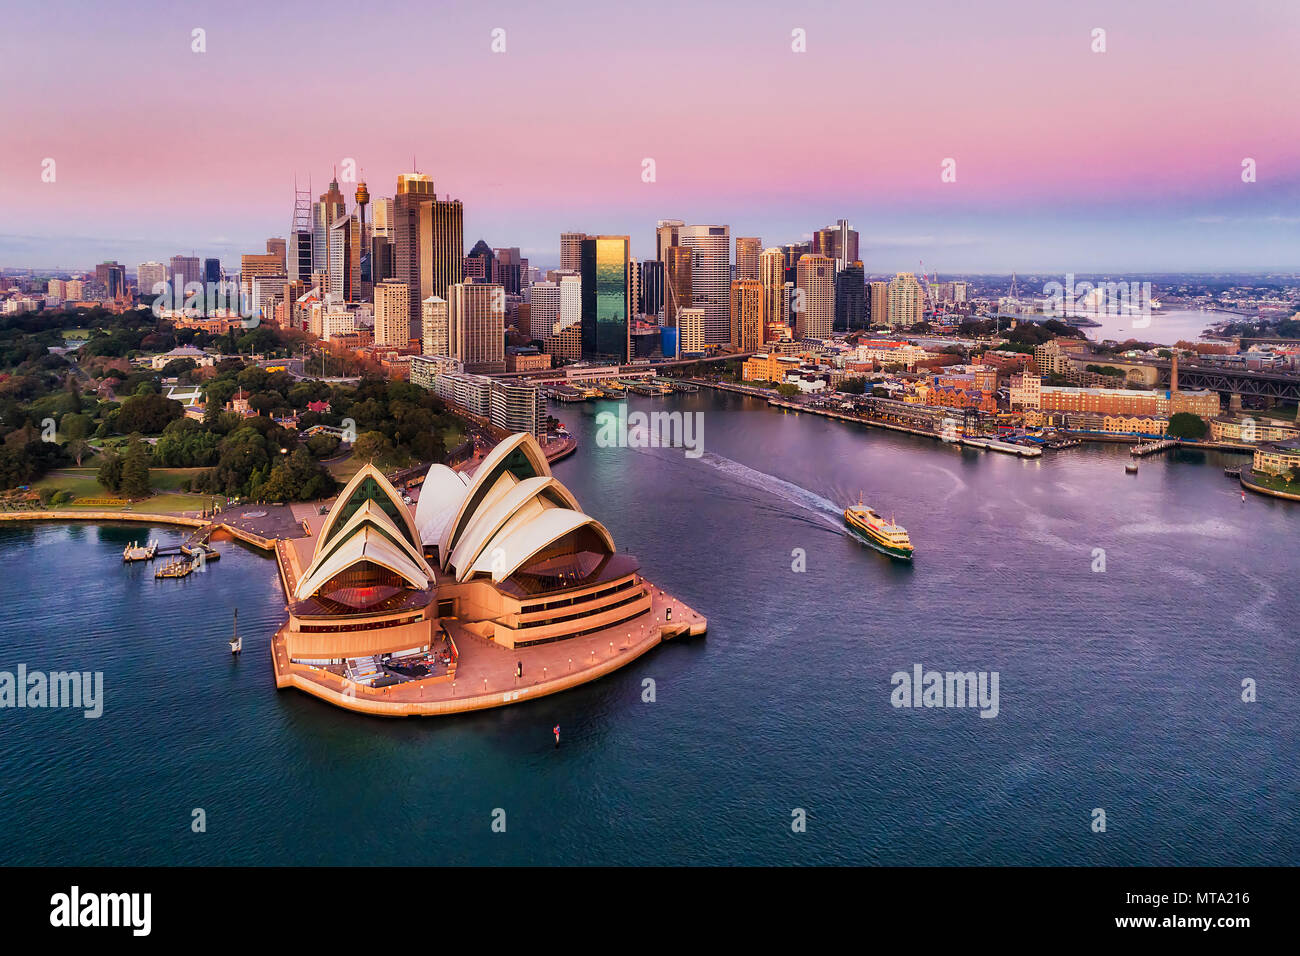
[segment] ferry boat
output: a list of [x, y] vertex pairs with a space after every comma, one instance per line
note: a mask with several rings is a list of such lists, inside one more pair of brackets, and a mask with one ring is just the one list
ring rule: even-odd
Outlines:
[[846, 524], [864, 538], [874, 547], [895, 558], [908, 561], [912, 560], [914, 550], [907, 531], [892, 520], [886, 520], [872, 509], [864, 505], [860, 500], [858, 504], [847, 508], [844, 513]]

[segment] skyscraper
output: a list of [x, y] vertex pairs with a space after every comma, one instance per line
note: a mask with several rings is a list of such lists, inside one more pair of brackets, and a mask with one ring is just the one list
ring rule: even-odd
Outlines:
[[640, 265], [637, 259], [629, 258], [628, 278], [629, 284], [629, 309], [632, 314], [641, 314], [641, 276]]
[[378, 283], [374, 288], [374, 345], [405, 348], [409, 345], [411, 328], [410, 319], [409, 286], [401, 280], [391, 279]]
[[631, 353], [630, 331], [631, 313], [629, 273], [630, 267], [630, 238], [626, 236], [596, 236], [584, 239], [581, 246], [582, 352], [585, 358], [621, 362], [629, 361]]
[[463, 207], [459, 200], [437, 200], [432, 178], [426, 174], [407, 173], [399, 175], [390, 226], [394, 247], [393, 277], [405, 281], [411, 290], [412, 326], [420, 321], [423, 301], [433, 295], [450, 301], [448, 287], [463, 280]]
[[202, 275], [200, 261], [197, 257], [177, 255], [172, 257], [170, 261], [170, 267], [172, 282], [182, 290], [190, 283], [202, 283]]
[[338, 186], [337, 180], [332, 179], [328, 190], [322, 194], [312, 208], [313, 244], [313, 272], [329, 274], [329, 257], [328, 250], [329, 232], [334, 223], [346, 213], [346, 201]]
[[680, 309], [692, 307], [692, 253], [690, 249], [675, 244], [664, 248], [664, 326], [674, 328], [677, 324], [677, 315]]
[[203, 281], [214, 285], [222, 281], [222, 267], [219, 259], [215, 258], [205, 258], [203, 261]]
[[666, 250], [671, 247], [680, 245], [680, 230], [685, 224], [680, 220], [659, 220], [656, 225], [656, 237], [655, 241], [656, 259], [663, 262], [667, 263], [667, 255]]
[[[388, 227], [393, 244], [393, 277], [407, 283], [412, 303], [419, 303], [429, 296], [422, 294], [420, 247], [420, 207], [437, 200], [431, 176], [413, 172], [399, 175], [393, 204], [391, 221]], [[413, 316], [416, 306], [412, 304]]]
[[774, 326], [783, 325], [788, 322], [785, 307], [784, 285], [785, 281], [785, 257], [782, 250], [774, 246], [765, 250], [759, 257], [759, 279], [763, 287], [763, 303], [764, 341], [771, 341], [774, 337], [772, 330]]
[[691, 287], [692, 307], [704, 309], [703, 334], [706, 345], [726, 344], [730, 339], [730, 288], [731, 276], [729, 227], [724, 225], [689, 225], [680, 229], [680, 244], [692, 252], [692, 282]]
[[96, 281], [103, 289], [106, 297], [111, 299], [123, 296], [126, 291], [125, 267], [115, 261], [109, 261], [96, 266]]
[[731, 345], [745, 352], [756, 351], [761, 347], [764, 340], [763, 317], [763, 295], [764, 291], [762, 283], [756, 278], [735, 279], [731, 285]]
[[831, 336], [834, 313], [834, 261], [825, 256], [810, 254], [801, 257], [797, 267], [797, 285], [795, 323], [795, 338], [799, 340], [810, 338], [823, 339]]
[[863, 328], [866, 324], [866, 292], [864, 270], [861, 262], [854, 262], [837, 272], [835, 279], [835, 329], [842, 331]]
[[736, 237], [735, 242], [736, 250], [735, 279], [759, 279], [759, 259], [761, 247], [761, 240], [756, 237]]
[[664, 296], [664, 263], [653, 259], [642, 262], [640, 266], [640, 294], [641, 300], [638, 305], [638, 310], [652, 320], [656, 321], [663, 308]]
[[579, 232], [563, 232], [560, 237], [561, 270], [579, 273], [581, 266], [581, 244], [587, 237], [585, 233]]
[[421, 302], [432, 295], [452, 301], [448, 293], [449, 286], [463, 281], [463, 206], [459, 200], [434, 198], [419, 205], [419, 263]]
[[449, 285], [447, 298], [450, 346], [451, 355], [464, 364], [466, 371], [488, 373], [505, 371], [505, 293], [503, 287], [494, 283], [468, 283], [458, 282]]
[[162, 263], [151, 261], [142, 263], [137, 268], [137, 294], [143, 297], [154, 295], [154, 285], [160, 283], [165, 285], [167, 281], [167, 267]]
[[845, 268], [853, 262], [858, 260], [859, 237], [857, 232], [851, 228], [848, 220], [841, 219], [833, 226], [827, 226], [813, 233], [811, 252], [834, 259], [837, 271]]

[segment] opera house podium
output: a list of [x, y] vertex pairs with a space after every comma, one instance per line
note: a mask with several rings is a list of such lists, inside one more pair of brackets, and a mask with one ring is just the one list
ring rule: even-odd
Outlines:
[[[413, 513], [379, 469], [366, 464], [348, 483], [313, 536], [276, 549], [288, 600], [289, 619], [271, 642], [278, 687], [293, 686], [351, 709], [393, 716], [452, 713], [495, 706], [562, 690], [622, 667], [664, 639], [706, 631], [705, 619], [642, 579], [636, 558], [617, 551], [608, 529], [584, 512], [570, 491], [552, 475], [543, 449], [530, 434], [516, 434], [494, 447], [471, 477], [439, 463], [429, 467]], [[309, 561], [302, 553], [312, 541]]]

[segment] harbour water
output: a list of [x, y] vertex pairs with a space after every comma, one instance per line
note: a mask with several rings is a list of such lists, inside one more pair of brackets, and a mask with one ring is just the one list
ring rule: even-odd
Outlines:
[[[1143, 459], [1138, 476], [1125, 475], [1126, 447], [1083, 446], [1027, 461], [770, 409], [756, 399], [706, 391], [662, 399], [628, 397], [629, 410], [701, 413], [704, 455], [691, 459], [675, 448], [598, 447], [595, 415], [616, 403], [554, 406], [581, 446], [555, 472], [656, 582], [709, 617], [707, 638], [665, 645], [605, 680], [544, 700], [451, 719], [392, 721], [358, 716], [273, 685], [266, 646], [285, 611], [272, 560], [227, 541], [221, 562], [183, 581], [155, 581], [148, 565], [122, 566], [124, 543], [149, 536], [138, 526], [0, 525], [0, 669], [104, 671], [104, 716], [88, 721], [78, 711], [0, 710], [0, 822], [3, 863], [139, 864], [798, 863], [937, 864], [1295, 864], [1300, 835], [1295, 568], [1300, 566], [1300, 507], [1251, 494], [1245, 503], [1222, 469], [1242, 456], [1179, 452]], [[923, 669], [999, 672], [999, 715], [987, 720], [974, 709], [895, 709], [890, 675]], [[859, 496], [909, 529], [917, 554], [910, 567], [858, 543], [843, 527], [842, 508]], [[245, 650], [233, 661], [226, 644], [235, 605]], [[1257, 682], [1258, 702], [1242, 703], [1244, 679]], [[1107, 832], [1091, 831], [1094, 808], [1106, 810]], [[806, 810], [807, 832], [791, 832], [794, 810]], [[192, 832], [195, 808], [205, 810], [206, 833]], [[495, 810], [505, 810], [506, 833], [492, 831]], [[156, 529], [164, 547], [182, 532]]]
[[1205, 330], [1218, 323], [1241, 318], [1228, 313], [1192, 310], [1164, 309], [1154, 311], [1148, 316], [1125, 314], [1088, 313], [1085, 317], [1099, 324], [1081, 328], [1089, 339], [1098, 342], [1108, 339], [1121, 342], [1131, 339], [1163, 345], [1173, 345], [1180, 341], [1196, 342], [1202, 340]]

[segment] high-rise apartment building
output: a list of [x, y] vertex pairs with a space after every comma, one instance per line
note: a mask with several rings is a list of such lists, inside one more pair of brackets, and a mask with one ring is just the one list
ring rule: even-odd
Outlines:
[[731, 285], [731, 345], [745, 352], [760, 350], [764, 339], [763, 300], [763, 284], [756, 278], [735, 279]]
[[897, 273], [895, 278], [888, 283], [888, 322], [891, 327], [909, 327], [923, 321], [923, 291], [914, 273]]
[[735, 242], [735, 279], [759, 279], [759, 259], [761, 251], [761, 240], [756, 237], [736, 237]]
[[411, 336], [409, 288], [405, 282], [394, 278], [378, 283], [374, 288], [374, 345], [408, 348]]
[[868, 285], [868, 315], [871, 326], [889, 325], [888, 311], [888, 282], [882, 281], [871, 281]]
[[585, 358], [623, 362], [629, 361], [631, 355], [630, 248], [630, 238], [626, 236], [595, 236], [584, 239], [581, 247], [582, 351]]
[[824, 255], [809, 254], [800, 258], [797, 268], [795, 323], [795, 338], [799, 340], [806, 339], [824, 339], [831, 336], [834, 316], [834, 261]]
[[459, 282], [449, 285], [447, 297], [450, 349], [450, 354], [465, 365], [466, 370], [487, 373], [500, 372], [505, 370], [505, 293], [503, 287], [494, 283], [469, 283]]
[[704, 333], [706, 345], [725, 344], [730, 340], [730, 307], [731, 255], [729, 227], [724, 225], [688, 225], [680, 229], [680, 244], [692, 252], [691, 268], [692, 272], [691, 299], [692, 307], [704, 309]]
[[441, 297], [431, 296], [422, 303], [422, 354], [429, 356], [450, 356], [451, 352], [449, 309], [447, 301]]
[[678, 310], [677, 321], [677, 331], [680, 355], [697, 355], [702, 354], [706, 351], [705, 328], [706, 312], [704, 308], [689, 307]]

